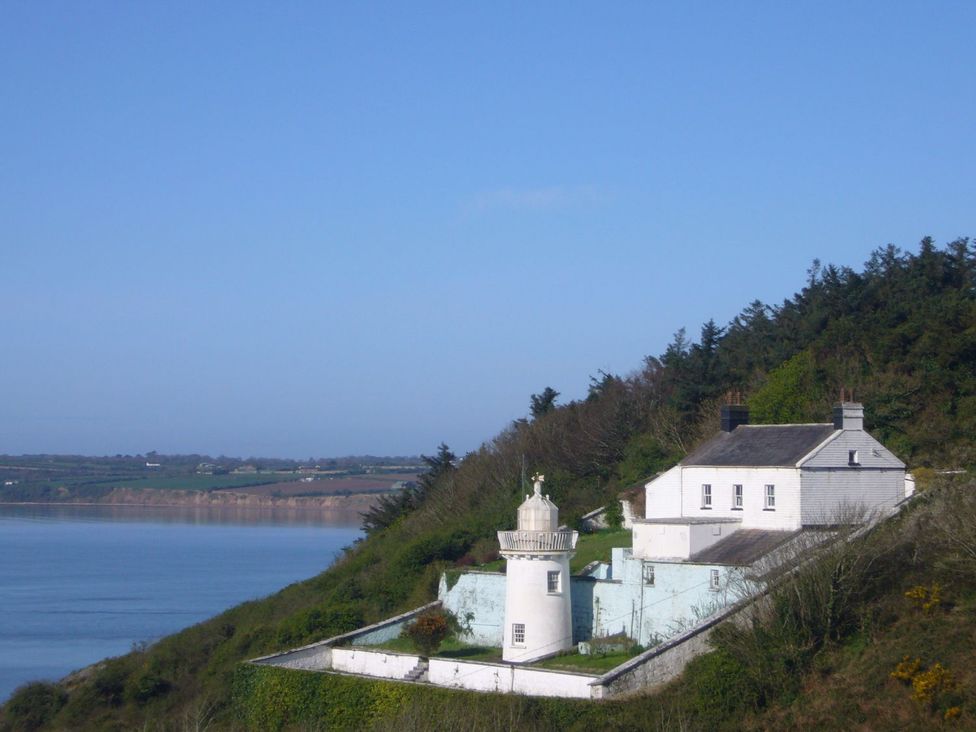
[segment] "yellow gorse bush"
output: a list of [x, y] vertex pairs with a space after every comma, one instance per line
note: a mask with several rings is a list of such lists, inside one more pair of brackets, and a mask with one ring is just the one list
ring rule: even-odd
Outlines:
[[912, 679], [913, 692], [912, 697], [916, 701], [923, 704], [931, 704], [939, 693], [953, 690], [955, 686], [954, 677], [950, 671], [937, 662], [930, 669], [916, 674]]
[[921, 608], [925, 614], [930, 614], [941, 605], [942, 599], [941, 591], [942, 591], [941, 585], [937, 583], [933, 583], [929, 588], [923, 585], [917, 585], [905, 593], [905, 597], [914, 601], [917, 607]]
[[903, 660], [897, 664], [894, 671], [890, 673], [890, 677], [910, 683], [921, 667], [921, 662], [918, 657], [913, 660], [909, 660], [910, 656], [904, 656]]

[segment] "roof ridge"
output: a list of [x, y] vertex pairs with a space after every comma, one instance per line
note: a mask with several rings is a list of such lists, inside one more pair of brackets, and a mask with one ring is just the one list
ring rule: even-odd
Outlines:
[[767, 425], [741, 425], [731, 432], [719, 432], [682, 459], [679, 464], [686, 466], [694, 465], [705, 466], [796, 467], [796, 462], [837, 431], [832, 423], [809, 423], [805, 424]]
[[821, 422], [819, 423], [800, 423], [778, 424], [758, 424], [738, 425], [741, 427], [757, 427], [761, 428], [772, 427], [790, 427], [813, 426], [832, 426], [832, 422]]

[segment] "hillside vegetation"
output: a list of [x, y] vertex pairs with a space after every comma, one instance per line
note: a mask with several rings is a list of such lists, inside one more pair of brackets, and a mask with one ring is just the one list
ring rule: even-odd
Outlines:
[[[548, 386], [530, 398], [531, 413], [458, 462], [443, 444], [417, 487], [382, 503], [364, 519], [368, 535], [326, 572], [104, 664], [60, 686], [34, 684], [15, 694], [2, 713], [10, 729], [180, 729], [208, 724], [216, 728], [253, 727], [499, 728], [514, 729], [754, 726], [760, 728], [830, 721], [844, 703], [853, 726], [885, 726], [883, 714], [901, 714], [904, 726], [926, 728], [937, 717], [972, 721], [973, 563], [976, 532], [970, 487], [941, 486], [896, 529], [887, 528], [850, 544], [797, 578], [746, 631], [722, 633], [716, 652], [695, 662], [683, 680], [666, 695], [602, 704], [476, 695], [343, 678], [239, 667], [240, 660], [343, 632], [433, 599], [441, 570], [480, 561], [492, 549], [496, 530], [512, 528], [524, 469], [546, 473], [546, 486], [567, 521], [614, 498], [621, 489], [670, 465], [717, 428], [717, 405], [729, 390], [743, 393], [756, 421], [826, 421], [840, 388], [847, 387], [865, 404], [867, 427], [915, 468], [971, 468], [976, 461], [972, 436], [976, 431], [976, 254], [966, 239], [938, 248], [927, 238], [912, 255], [890, 247], [875, 252], [862, 271], [814, 264], [800, 293], [776, 307], [753, 302], [725, 328], [706, 322], [694, 344], [680, 330], [661, 357], [649, 357], [633, 375], [596, 374], [585, 399], [558, 406], [558, 392]], [[893, 653], [921, 659], [906, 683], [942, 664], [954, 675], [927, 698], [912, 700], [913, 687], [891, 677]], [[933, 611], [918, 610], [903, 593], [939, 584], [941, 599]], [[856, 699], [859, 688], [885, 702]]]

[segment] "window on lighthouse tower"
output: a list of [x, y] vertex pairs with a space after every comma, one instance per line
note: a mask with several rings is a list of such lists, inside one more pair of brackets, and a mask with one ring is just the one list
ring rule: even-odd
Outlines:
[[512, 626], [512, 641], [513, 645], [524, 645], [525, 641], [525, 625], [521, 623], [514, 623]]
[[549, 571], [547, 574], [547, 588], [549, 593], [560, 593], [560, 571]]

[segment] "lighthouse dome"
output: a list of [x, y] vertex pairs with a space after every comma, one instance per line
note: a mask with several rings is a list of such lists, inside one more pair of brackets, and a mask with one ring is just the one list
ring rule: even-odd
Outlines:
[[536, 531], [556, 531], [559, 525], [558, 516], [558, 508], [547, 496], [543, 496], [541, 492], [541, 486], [544, 476], [535, 476], [533, 495], [527, 497], [518, 510], [518, 529]]

